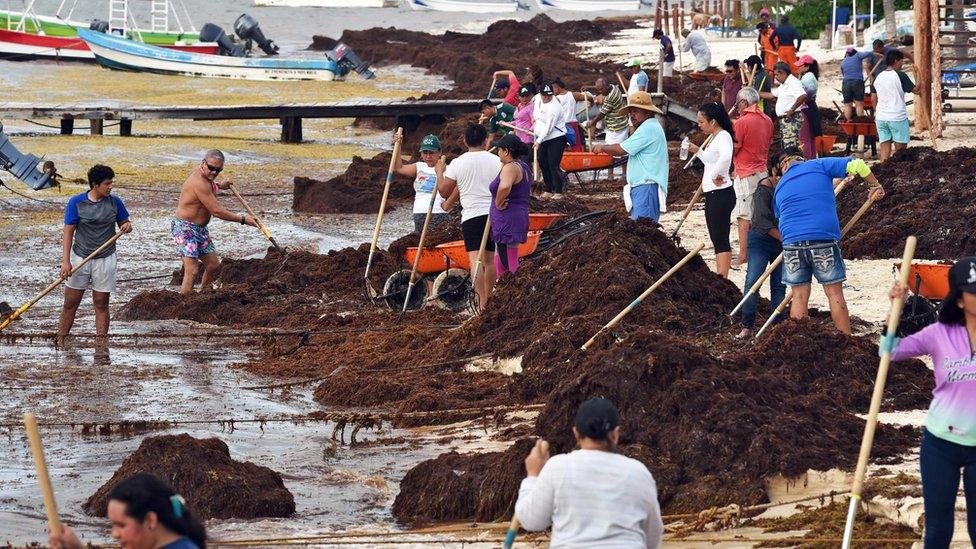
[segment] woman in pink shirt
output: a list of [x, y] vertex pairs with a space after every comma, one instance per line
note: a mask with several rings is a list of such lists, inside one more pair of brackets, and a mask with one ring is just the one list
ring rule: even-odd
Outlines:
[[[976, 543], [976, 257], [965, 257], [955, 263], [949, 271], [949, 292], [940, 307], [938, 321], [901, 340], [882, 338], [882, 350], [890, 349], [892, 362], [925, 355], [932, 357], [934, 366], [935, 385], [922, 436], [920, 460], [925, 516], [925, 548], [948, 548], [953, 535], [955, 507], [960, 478], [963, 476], [970, 541]], [[905, 299], [909, 288], [896, 282], [890, 293], [891, 299]]]
[[518, 92], [518, 101], [515, 112], [513, 123], [516, 127], [528, 130], [530, 132], [520, 131], [515, 132], [521, 141], [530, 146], [530, 151], [533, 143], [533, 135], [530, 133], [533, 127], [533, 118], [534, 106], [533, 97], [536, 93], [535, 86], [531, 83], [521, 86]]

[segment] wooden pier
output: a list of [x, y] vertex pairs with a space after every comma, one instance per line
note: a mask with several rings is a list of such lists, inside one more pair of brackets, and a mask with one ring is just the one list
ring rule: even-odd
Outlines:
[[233, 120], [278, 119], [281, 124], [281, 140], [287, 143], [298, 143], [302, 141], [302, 120], [306, 118], [396, 118], [399, 125], [430, 116], [448, 117], [477, 112], [480, 99], [466, 100], [446, 100], [354, 101], [308, 104], [204, 106], [148, 106], [99, 104], [95, 105], [71, 104], [43, 105], [23, 103], [0, 103], [0, 119], [60, 119], [61, 134], [69, 135], [73, 133], [76, 120], [89, 120], [92, 135], [102, 135], [105, 120], [119, 121], [120, 135], [131, 136], [134, 120]]

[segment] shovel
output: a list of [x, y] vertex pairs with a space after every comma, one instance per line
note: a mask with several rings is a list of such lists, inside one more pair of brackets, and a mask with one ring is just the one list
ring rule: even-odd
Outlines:
[[249, 215], [254, 218], [258, 228], [265, 237], [273, 245], [275, 249], [281, 252], [283, 249], [278, 244], [273, 236], [260, 219], [254, 212], [249, 205], [235, 187], [231, 185], [230, 189], [234, 196], [238, 199]]
[[[487, 220], [480, 245], [476, 263], [472, 272], [472, 286], [477, 300], [477, 291], [476, 291], [478, 279], [484, 261], [484, 257], [490, 233], [491, 224], [490, 217]], [[478, 312], [481, 310], [479, 301]]]
[[41, 489], [48, 520], [49, 530], [54, 537], [60, 538], [62, 530], [58, 515], [56, 502], [53, 491], [39, 433], [37, 420], [34, 415], [27, 413], [23, 418]]
[[[887, 322], [887, 329], [881, 346], [882, 352], [859, 454], [851, 495], [842, 544], [842, 549], [850, 549], [856, 515], [861, 498], [863, 485], [869, 460], [888, 371], [891, 362], [892, 344], [895, 337], [904, 302], [901, 298], [892, 301]], [[916, 245], [916, 237], [910, 235], [906, 241], [898, 279], [903, 287], [907, 285], [910, 269]]]
[[67, 276], [60, 277], [49, 285], [39, 294], [34, 298], [24, 304], [0, 322], [0, 332], [16, 320], [41, 299], [58, 287], [59, 285], [102, 252], [111, 246], [124, 232], [118, 231], [114, 235], [85, 258], [81, 262], [74, 266]]
[[393, 151], [381, 201], [372, 237], [371, 245], [364, 276], [364, 282], [368, 295], [371, 300], [375, 300], [378, 294], [372, 286], [369, 280], [369, 277], [385, 211], [387, 201], [394, 174], [394, 168], [396, 160], [400, 153], [403, 135], [402, 127], [397, 129]]
[[592, 345], [598, 337], [618, 324], [626, 316], [636, 308], [645, 299], [659, 287], [673, 276], [679, 269], [690, 261], [701, 252], [704, 247], [704, 243], [700, 243], [695, 249], [691, 251], [657, 280], [646, 290], [588, 340], [581, 348], [582, 351], [587, 351]]
[[436, 184], [435, 185], [428, 206], [418, 245], [417, 252], [414, 259], [401, 314], [406, 313], [415, 282], [424, 246], [438, 191]]

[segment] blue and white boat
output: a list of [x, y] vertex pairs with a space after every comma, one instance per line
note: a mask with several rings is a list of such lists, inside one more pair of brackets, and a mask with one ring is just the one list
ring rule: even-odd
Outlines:
[[100, 65], [111, 69], [201, 77], [255, 80], [307, 80], [330, 81], [345, 73], [336, 62], [330, 59], [292, 59], [236, 57], [193, 53], [166, 49], [86, 29], [78, 29], [78, 36], [87, 43]]
[[487, 13], [515, 13], [519, 7], [517, 0], [487, 1], [456, 0], [406, 0], [411, 8], [416, 11], [428, 10], [449, 12], [476, 13], [482, 14]]

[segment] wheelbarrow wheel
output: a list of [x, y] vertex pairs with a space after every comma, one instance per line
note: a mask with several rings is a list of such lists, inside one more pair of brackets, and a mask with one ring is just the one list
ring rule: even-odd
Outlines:
[[[384, 285], [383, 294], [383, 298], [387, 305], [392, 309], [398, 311], [402, 310], [408, 288], [411, 271], [407, 270], [401, 270], [389, 276]], [[422, 308], [427, 296], [427, 285], [423, 281], [418, 279], [415, 283], [410, 296], [410, 301], [407, 308], [409, 310], [416, 310]]]
[[467, 308], [474, 295], [470, 274], [467, 270], [456, 268], [451, 268], [439, 274], [433, 282], [433, 294], [439, 307], [453, 311], [459, 311]]
[[919, 331], [925, 327], [937, 321], [939, 308], [937, 304], [919, 295], [913, 293], [908, 296], [903, 307], [900, 321], [898, 326], [897, 333], [897, 337], [906, 337]]

